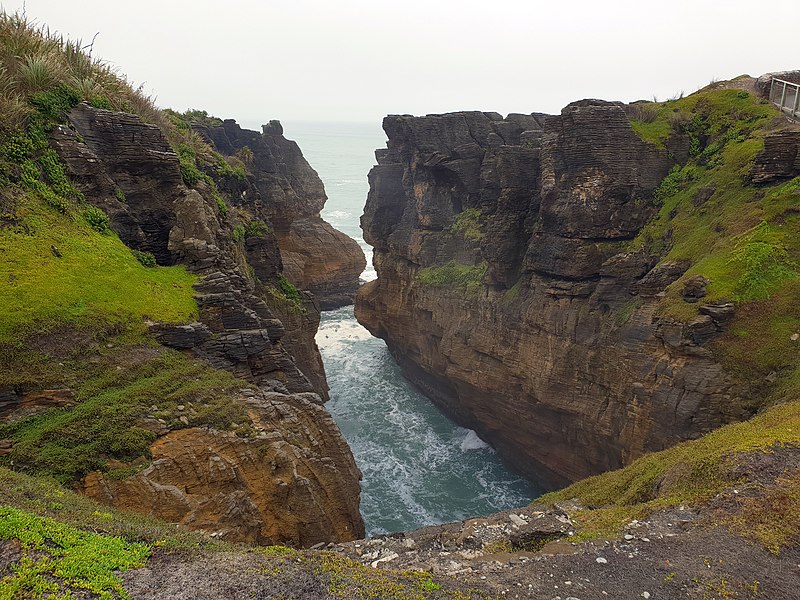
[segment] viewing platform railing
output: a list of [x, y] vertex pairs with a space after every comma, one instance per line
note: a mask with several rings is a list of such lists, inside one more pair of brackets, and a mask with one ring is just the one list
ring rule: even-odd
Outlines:
[[771, 83], [769, 99], [783, 112], [788, 113], [791, 117], [800, 118], [800, 84], [774, 78]]

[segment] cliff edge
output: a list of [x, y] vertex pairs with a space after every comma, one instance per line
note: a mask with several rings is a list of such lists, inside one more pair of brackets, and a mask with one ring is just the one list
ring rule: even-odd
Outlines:
[[[377, 280], [364, 286], [356, 298], [356, 316], [373, 334], [384, 339], [407, 377], [458, 423], [477, 430], [517, 470], [535, 480], [556, 486], [621, 466], [650, 451], [659, 450], [752, 414], [773, 393], [785, 398], [798, 364], [791, 343], [797, 325], [788, 315], [797, 284], [796, 163], [798, 131], [768, 103], [739, 88], [741, 81], [664, 103], [623, 104], [589, 99], [568, 105], [558, 116], [469, 112], [420, 117], [390, 116], [384, 120], [388, 148], [377, 151], [362, 226], [367, 242], [373, 245]], [[771, 325], [770, 334], [759, 334], [758, 311]]]
[[[293, 204], [322, 205], [322, 186], [295, 144], [274, 133], [269, 139], [270, 168], [255, 150], [256, 173], [216, 152], [192, 129], [188, 117], [156, 108], [105, 65], [85, 55], [77, 45], [31, 26], [20, 16], [1, 13], [2, 43], [23, 52], [3, 53], [3, 71], [15, 84], [0, 113], [0, 326], [0, 464], [16, 470], [52, 478], [101, 502], [158, 517], [229, 540], [306, 546], [361, 537], [365, 528], [359, 512], [360, 472], [347, 445], [325, 407], [327, 383], [314, 338], [319, 321], [319, 306], [286, 278], [276, 232], [283, 209], [290, 213]], [[48, 77], [29, 78], [27, 48], [35, 48]]]

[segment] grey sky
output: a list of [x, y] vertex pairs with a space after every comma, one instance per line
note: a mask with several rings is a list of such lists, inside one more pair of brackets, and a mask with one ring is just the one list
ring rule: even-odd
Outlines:
[[[412, 0], [396, 2], [348, 0], [187, 1], [27, 0], [27, 15], [57, 31], [88, 42], [99, 31], [93, 52], [119, 68], [130, 80], [156, 96], [159, 106], [179, 109], [198, 108], [245, 123], [264, 122], [268, 119], [377, 122], [387, 113], [419, 114], [471, 109], [511, 112], [557, 112], [570, 101], [588, 97], [622, 100], [665, 98], [706, 85], [711, 79], [800, 67], [800, 48], [797, 44], [797, 0], [775, 0], [760, 4], [749, 1], [678, 0], [654, 2], [621, 0], [560, 2]], [[1, 2], [8, 12], [23, 7], [21, 2]]]

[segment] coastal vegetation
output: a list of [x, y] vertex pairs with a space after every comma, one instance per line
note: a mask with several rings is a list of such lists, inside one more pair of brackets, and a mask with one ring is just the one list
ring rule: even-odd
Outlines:
[[477, 265], [468, 265], [451, 261], [441, 266], [434, 266], [421, 269], [417, 274], [417, 280], [424, 285], [449, 287], [471, 293], [476, 293], [480, 289], [488, 267], [485, 262]]
[[[708, 281], [703, 303], [735, 301], [738, 315], [730, 330], [712, 344], [727, 368], [744, 383], [760, 382], [772, 372], [780, 381], [772, 395], [762, 397], [755, 405], [800, 397], [800, 356], [791, 337], [800, 330], [796, 300], [800, 295], [800, 213], [798, 209], [799, 177], [766, 186], [752, 181], [751, 175], [756, 157], [764, 148], [764, 137], [774, 131], [782, 118], [774, 106], [742, 90], [710, 88], [686, 97], [661, 103], [636, 104], [631, 124], [642, 139], [661, 147], [671, 135], [689, 135], [689, 160], [674, 167], [654, 193], [660, 212], [632, 241], [630, 249], [643, 249], [662, 256], [662, 262], [687, 259], [692, 263], [685, 276], [668, 287], [658, 310], [664, 316], [687, 323], [698, 316], [699, 304], [685, 302], [681, 294], [684, 279], [699, 275]], [[641, 120], [643, 106], [649, 106], [647, 120]]]

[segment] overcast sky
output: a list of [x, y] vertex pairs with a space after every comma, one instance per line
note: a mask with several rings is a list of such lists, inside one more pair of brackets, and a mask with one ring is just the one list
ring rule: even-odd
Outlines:
[[[613, 100], [664, 99], [682, 92], [691, 92], [715, 79], [800, 67], [800, 48], [797, 44], [797, 0], [745, 1], [677, 0], [653, 2], [620, 0], [592, 1], [433, 0], [371, 1], [352, 0], [208, 1], [26, 0], [27, 15], [57, 31], [88, 42], [98, 32], [93, 51], [157, 98], [158, 105], [178, 109], [199, 108], [249, 124], [275, 118], [284, 120], [377, 122], [387, 113], [419, 114], [474, 109], [502, 112], [557, 112], [570, 101], [589, 97]], [[23, 2], [0, 2], [8, 12], [22, 8]]]

